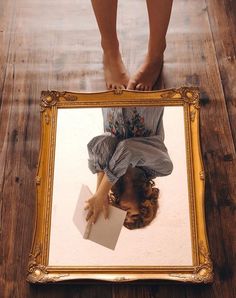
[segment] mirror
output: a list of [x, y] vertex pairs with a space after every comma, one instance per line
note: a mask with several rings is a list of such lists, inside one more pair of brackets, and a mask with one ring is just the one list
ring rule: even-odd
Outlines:
[[[203, 203], [204, 199], [204, 173], [201, 160], [198, 128], [199, 114], [199, 93], [197, 88], [182, 87], [178, 89], [172, 89], [149, 92], [125, 91], [111, 91], [96, 93], [77, 93], [50, 91], [42, 92], [42, 120], [41, 143], [38, 172], [36, 177], [38, 208], [38, 215], [33, 245], [30, 257], [27, 280], [31, 282], [41, 282], [62, 281], [74, 279], [95, 279], [115, 281], [128, 281], [140, 279], [164, 279], [197, 282], [212, 282], [212, 268], [206, 234]], [[101, 211], [94, 224], [85, 220], [88, 213], [84, 208], [88, 199], [96, 192], [98, 176], [102, 173], [112, 186], [109, 192], [108, 220]]]

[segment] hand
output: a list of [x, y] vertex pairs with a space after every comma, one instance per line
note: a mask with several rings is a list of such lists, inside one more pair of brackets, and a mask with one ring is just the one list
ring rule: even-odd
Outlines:
[[97, 218], [101, 211], [103, 211], [104, 217], [105, 219], [108, 218], [108, 208], [109, 206], [108, 201], [108, 197], [106, 196], [100, 196], [95, 194], [95, 195], [91, 197], [87, 202], [86, 200], [87, 205], [84, 209], [84, 210], [88, 210], [88, 213], [86, 219], [87, 221], [90, 220], [94, 223], [96, 222]]

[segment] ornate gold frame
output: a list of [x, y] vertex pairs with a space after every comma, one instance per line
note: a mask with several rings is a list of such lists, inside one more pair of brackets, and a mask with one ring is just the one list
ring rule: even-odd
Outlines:
[[[207, 283], [212, 282], [213, 278], [212, 262], [210, 256], [205, 224], [204, 199], [204, 189], [205, 179], [201, 155], [199, 137], [199, 89], [196, 87], [183, 87], [176, 89], [166, 89], [157, 91], [145, 92], [122, 90], [117, 90], [94, 93], [83, 93], [48, 91], [41, 91], [41, 142], [39, 160], [36, 179], [37, 197], [37, 215], [34, 236], [28, 266], [27, 281], [34, 283], [42, 283], [62, 281], [78, 279], [92, 279], [116, 282], [123, 282], [141, 279], [143, 280], [158, 279], [174, 280], [175, 281], [199, 283]], [[189, 187], [190, 193], [190, 210], [192, 237], [193, 261], [193, 266], [162, 267], [158, 266], [117, 267], [56, 267], [48, 266], [50, 231], [52, 200], [52, 191], [54, 167], [55, 142], [57, 118], [57, 109], [61, 108], [106, 107], [107, 106], [184, 106], [186, 140], [188, 145], [187, 151]]]

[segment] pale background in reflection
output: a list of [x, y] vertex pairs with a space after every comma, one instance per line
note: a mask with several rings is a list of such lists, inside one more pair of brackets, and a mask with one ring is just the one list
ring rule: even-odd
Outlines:
[[88, 155], [86, 146], [92, 137], [103, 133], [103, 124], [101, 108], [79, 109], [58, 109], [58, 115], [54, 183], [49, 261], [49, 265], [85, 266], [90, 265], [154, 265], [159, 266], [192, 265], [192, 256], [189, 209], [186, 168], [186, 160], [184, 130], [183, 113], [183, 107], [165, 107], [164, 117], [165, 142], [174, 165], [174, 169], [171, 175], [164, 177], [160, 177], [155, 180], [156, 184], [160, 190], [159, 208], [157, 216], [150, 226], [137, 230], [129, 230], [123, 227], [115, 250], [110, 250], [88, 240], [84, 240], [72, 221], [73, 216], [81, 185], [86, 183], [94, 192], [96, 183], [96, 176], [88, 170], [87, 161]]

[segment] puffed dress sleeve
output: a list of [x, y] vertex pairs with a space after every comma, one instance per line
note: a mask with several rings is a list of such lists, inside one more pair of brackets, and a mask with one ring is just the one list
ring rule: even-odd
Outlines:
[[112, 136], [109, 134], [105, 134], [94, 137], [87, 145], [88, 153], [89, 157], [88, 162], [88, 166], [92, 173], [94, 174], [104, 170], [105, 166], [106, 167], [110, 160], [115, 150], [118, 143], [118, 141], [116, 137]]
[[126, 139], [120, 142], [117, 146], [109, 162], [104, 169], [111, 183], [114, 184], [121, 176], [125, 174], [129, 166], [136, 167], [140, 167], [144, 169], [147, 175], [151, 179], [152, 179], [158, 176], [165, 176], [171, 174], [173, 169], [173, 165], [161, 135], [156, 135], [148, 137], [137, 137]]

